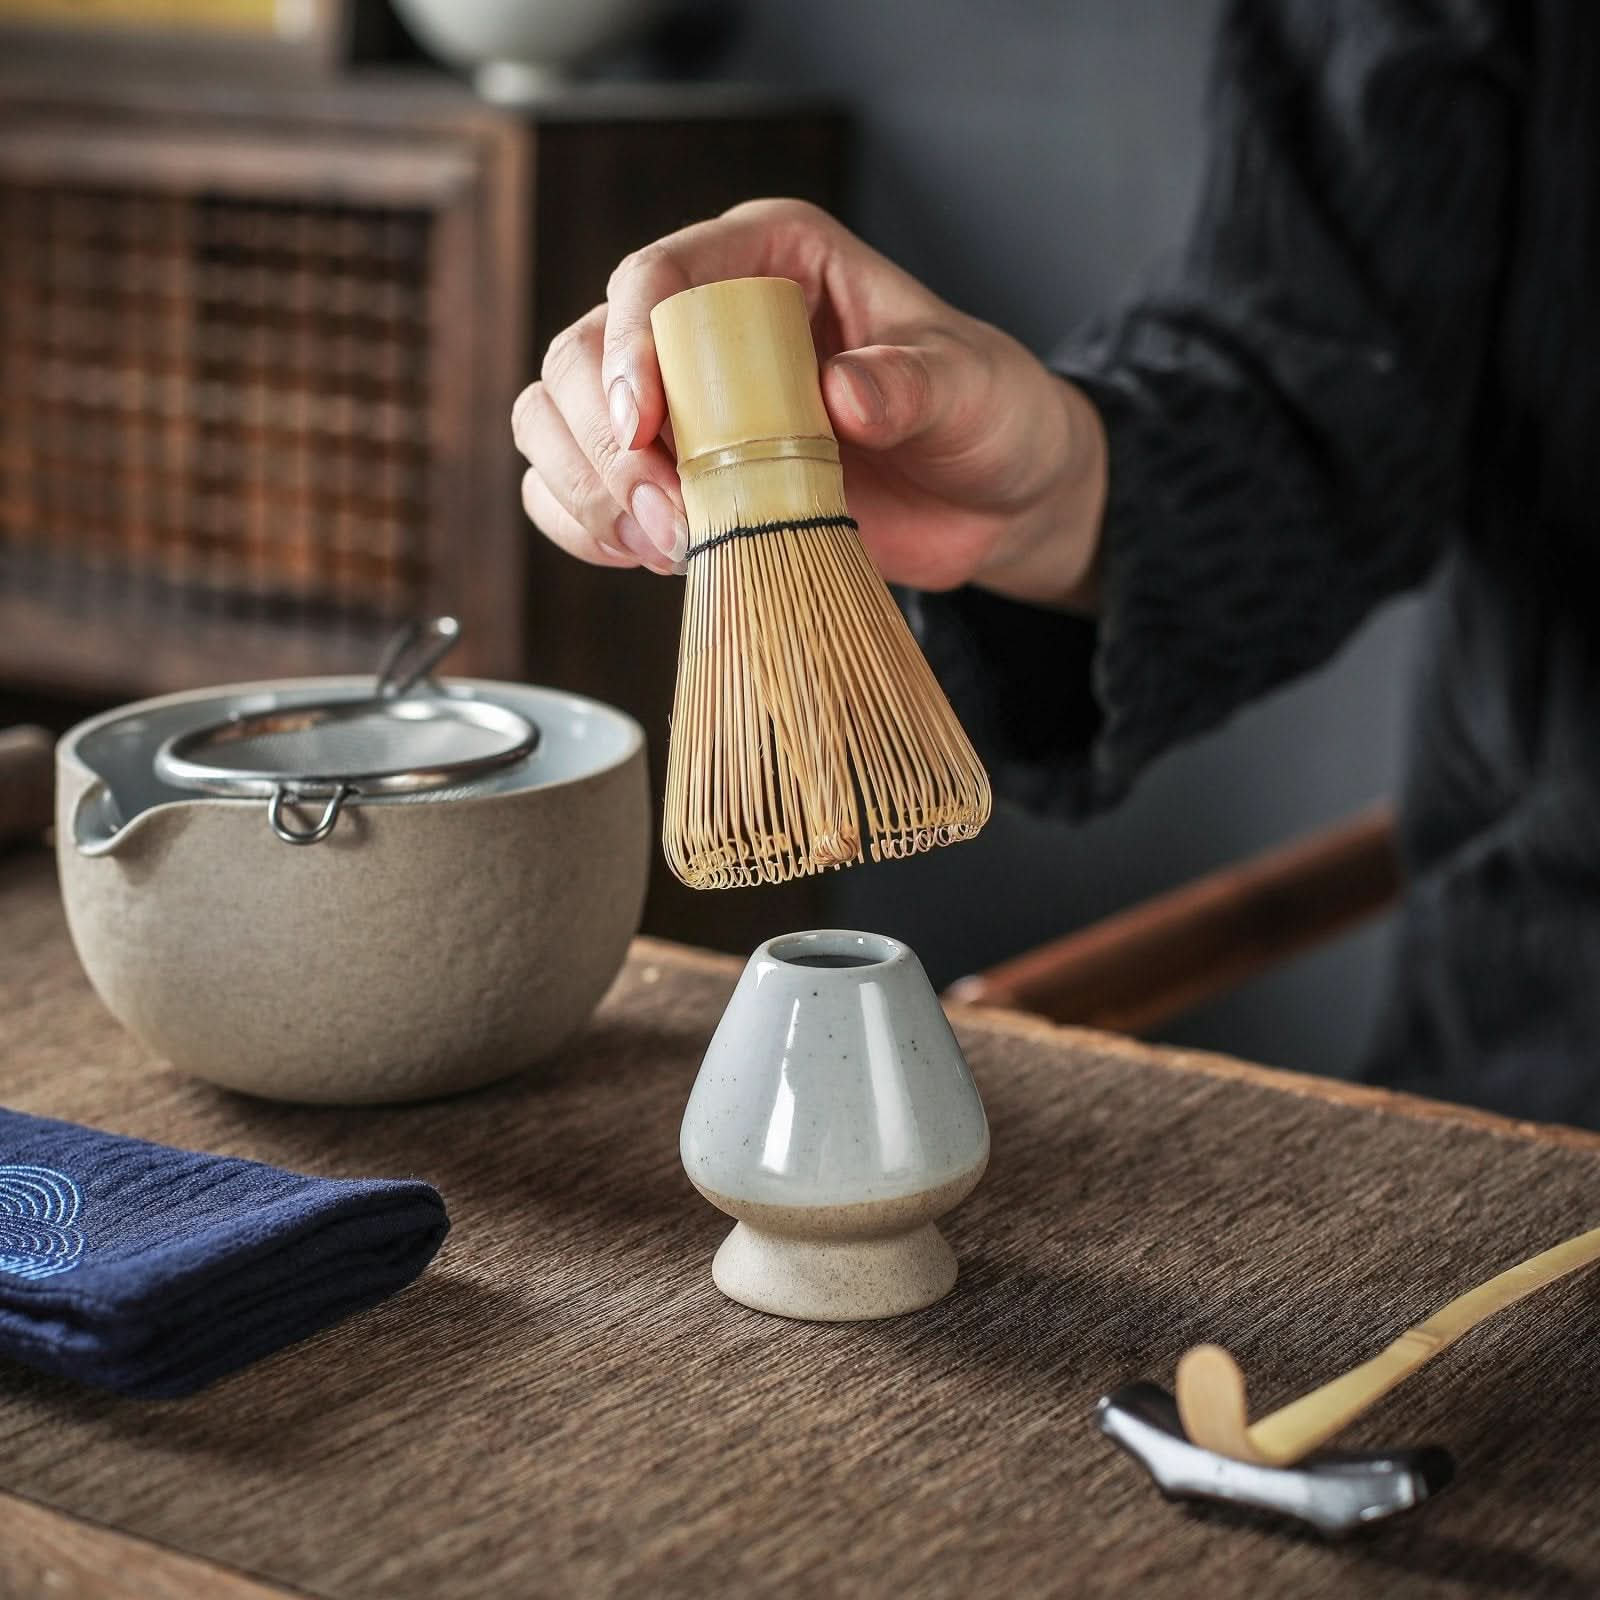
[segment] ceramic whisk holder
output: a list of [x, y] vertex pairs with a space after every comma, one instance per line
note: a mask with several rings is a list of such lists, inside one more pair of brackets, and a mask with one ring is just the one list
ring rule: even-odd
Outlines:
[[853, 1320], [897, 1315], [927, 1306], [948, 1292], [958, 1275], [955, 1257], [934, 1223], [973, 1190], [989, 1161], [989, 1131], [980, 1098], [956, 1038], [920, 963], [909, 947], [871, 933], [824, 930], [775, 937], [753, 952], [708, 1049], [681, 1124], [680, 1153], [687, 1173], [704, 1198], [738, 1221], [713, 1260], [714, 1282], [728, 1297], [759, 1310], [807, 1320]]

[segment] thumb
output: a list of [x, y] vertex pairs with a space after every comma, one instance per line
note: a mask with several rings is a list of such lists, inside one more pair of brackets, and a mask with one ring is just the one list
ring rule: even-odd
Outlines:
[[963, 395], [979, 374], [961, 371], [962, 364], [938, 343], [926, 345], [874, 345], [843, 352], [824, 365], [821, 390], [832, 422], [841, 441], [869, 450], [887, 450], [941, 429], [961, 407]]

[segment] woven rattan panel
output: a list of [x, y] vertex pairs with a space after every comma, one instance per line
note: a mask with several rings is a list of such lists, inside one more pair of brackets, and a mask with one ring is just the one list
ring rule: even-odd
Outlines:
[[266, 1105], [191, 1082], [148, 1060], [96, 1003], [69, 948], [47, 858], [0, 861], [0, 1095], [20, 1108], [320, 1173], [422, 1174], [439, 1184], [455, 1224], [442, 1253], [417, 1286], [189, 1401], [145, 1404], [88, 1393], [0, 1363], [0, 1487], [312, 1593], [347, 1600], [538, 1600], [580, 1596], [638, 1600], [1002, 1600], [1085, 1595], [1159, 1600], [1600, 1594], [1600, 1389], [1593, 1376], [1600, 1280], [1580, 1277], [1503, 1316], [1425, 1369], [1350, 1435], [1353, 1447], [1439, 1441], [1458, 1455], [1459, 1480], [1413, 1518], [1341, 1546], [1170, 1505], [1092, 1427], [1095, 1396], [1130, 1375], [1169, 1379], [1175, 1355], [1196, 1339], [1218, 1337], [1239, 1354], [1265, 1408], [1365, 1354], [1470, 1282], [1596, 1220], [1600, 1153], [1586, 1136], [1542, 1137], [1273, 1086], [1234, 1066], [1005, 1018], [964, 1017], [959, 1026], [991, 1118], [994, 1164], [947, 1228], [964, 1266], [955, 1292], [928, 1313], [874, 1324], [806, 1325], [766, 1317], [721, 1299], [708, 1266], [728, 1223], [693, 1194], [678, 1163], [676, 1124], [736, 966], [642, 943], [585, 1037], [545, 1072], [429, 1106], [351, 1111]]
[[423, 586], [430, 392], [429, 213], [404, 209], [255, 201], [211, 192], [84, 188], [7, 180], [0, 198], [0, 585], [124, 621], [141, 608], [201, 610], [295, 622], [371, 624], [412, 614]]

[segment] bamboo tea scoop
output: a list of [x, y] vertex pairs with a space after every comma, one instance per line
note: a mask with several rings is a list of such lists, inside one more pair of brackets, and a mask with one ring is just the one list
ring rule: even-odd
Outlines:
[[1193, 1347], [1180, 1359], [1176, 1377], [1176, 1402], [1189, 1443], [1236, 1461], [1271, 1467], [1289, 1467], [1335, 1436], [1420, 1367], [1496, 1313], [1600, 1259], [1599, 1226], [1532, 1257], [1453, 1300], [1423, 1322], [1406, 1331], [1378, 1355], [1249, 1426], [1245, 1377], [1229, 1352], [1212, 1343]]

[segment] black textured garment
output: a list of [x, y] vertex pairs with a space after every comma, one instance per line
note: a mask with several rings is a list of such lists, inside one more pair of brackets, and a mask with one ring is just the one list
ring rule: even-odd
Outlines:
[[1585, 0], [1261, 0], [1231, 7], [1222, 31], [1207, 188], [1177, 284], [1075, 341], [1058, 364], [1101, 409], [1111, 448], [1100, 617], [1092, 624], [968, 590], [910, 601], [929, 654], [988, 760], [999, 791], [1036, 809], [1077, 814], [1116, 802], [1151, 758], [1331, 655], [1379, 601], [1437, 572], [1402, 818], [1409, 884], [1390, 999], [1370, 1077], [1527, 1116], [1600, 1125], [1600, 609], [1594, 556], [1600, 493], [1600, 6]]

